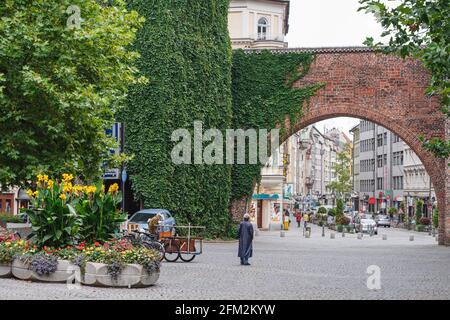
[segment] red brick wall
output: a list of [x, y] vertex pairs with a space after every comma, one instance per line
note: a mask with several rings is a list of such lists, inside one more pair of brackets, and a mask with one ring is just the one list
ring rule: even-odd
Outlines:
[[438, 159], [422, 148], [422, 144], [418, 139], [419, 135], [446, 137], [450, 137], [450, 126], [447, 122], [446, 132], [446, 117], [439, 111], [440, 107], [438, 98], [430, 98], [425, 95], [425, 90], [429, 82], [429, 74], [424, 70], [419, 62], [411, 59], [403, 60], [395, 56], [388, 56], [371, 52], [341, 52], [337, 51], [316, 54], [316, 58], [306, 76], [293, 85], [299, 87], [314, 83], [321, 82], [326, 85], [311, 100], [308, 106], [303, 106], [303, 115], [298, 123], [290, 125], [290, 135], [299, 130], [318, 121], [339, 116], [347, 116], [359, 118], [374, 122], [385, 127], [400, 136], [415, 152], [421, 160], [430, 176], [435, 187], [440, 215], [439, 243], [450, 245], [450, 171], [443, 159]]

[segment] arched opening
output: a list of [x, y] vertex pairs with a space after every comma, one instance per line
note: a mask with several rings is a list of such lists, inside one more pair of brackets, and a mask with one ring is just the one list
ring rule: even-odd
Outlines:
[[[371, 118], [370, 114], [347, 114], [322, 114], [314, 116], [305, 116], [291, 127], [287, 119], [288, 132], [282, 138], [278, 155], [278, 167], [271, 166], [272, 158], [262, 169], [261, 182], [255, 186], [249, 210], [257, 227], [261, 230], [283, 229], [282, 225], [286, 218], [283, 213], [287, 210], [290, 221], [295, 221], [294, 213], [312, 212], [314, 215], [321, 206], [328, 210], [336, 207], [337, 200], [341, 199], [345, 205], [344, 210], [353, 222], [356, 216], [367, 214], [373, 215], [374, 220], [386, 215], [389, 219], [389, 225], [404, 229], [434, 232], [433, 224], [435, 213], [443, 199], [441, 194], [434, 186], [440, 182], [423, 150], [411, 145], [411, 136], [405, 136], [398, 124], [388, 128], [384, 125], [384, 115], [377, 118]], [[329, 186], [341, 178], [336, 176], [338, 154], [345, 151], [347, 146], [351, 152], [348, 159], [350, 189], [344, 194], [339, 194]]]

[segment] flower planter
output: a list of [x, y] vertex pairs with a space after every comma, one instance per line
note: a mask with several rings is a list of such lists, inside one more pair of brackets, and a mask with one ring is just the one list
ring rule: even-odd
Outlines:
[[12, 268], [11, 264], [0, 264], [0, 278], [8, 278], [12, 276]]
[[108, 273], [108, 269], [107, 264], [87, 262], [84, 276], [80, 279], [82, 284], [91, 286], [114, 287], [134, 287], [132, 288], [141, 287], [146, 287], [154, 285], [159, 278], [160, 272], [155, 272], [150, 274], [149, 275], [142, 265], [134, 264], [128, 264], [126, 265], [117, 279], [113, 279]]
[[68, 278], [73, 278], [75, 271], [79, 268], [66, 260], [58, 260], [58, 265], [57, 270], [53, 273], [46, 275], [40, 276], [35, 272], [29, 269], [29, 266], [18, 259], [15, 259], [12, 264], [12, 275], [17, 278], [23, 280], [33, 281], [52, 282], [67, 282]]

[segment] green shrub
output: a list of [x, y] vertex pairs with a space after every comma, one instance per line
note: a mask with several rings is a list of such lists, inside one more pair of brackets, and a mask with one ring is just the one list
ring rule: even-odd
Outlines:
[[433, 211], [432, 221], [433, 223], [434, 228], [438, 228], [439, 224], [439, 213], [437, 208], [436, 207]]
[[340, 224], [339, 223], [336, 227], [337, 232], [343, 232], [344, 228], [344, 226]]
[[419, 221], [420, 226], [421, 225], [425, 225], [426, 226], [430, 225], [431, 221], [430, 219], [426, 217], [422, 217]]
[[340, 225], [348, 225], [350, 222], [350, 218], [347, 217], [342, 215], [342, 216], [337, 217], [336, 219], [336, 223]]
[[336, 209], [334, 208], [332, 208], [328, 210], [328, 215], [333, 216], [333, 217], [336, 216]]
[[318, 213], [322, 214], [326, 214], [327, 212], [326, 208], [322, 206], [318, 209]]
[[416, 223], [418, 223], [422, 217], [423, 213], [423, 208], [424, 202], [421, 200], [417, 200], [416, 203]]
[[22, 221], [22, 220], [19, 216], [5, 213], [0, 213], [0, 225], [6, 226], [6, 223], [21, 223]]
[[425, 231], [426, 230], [426, 226], [421, 224], [417, 224], [419, 225], [416, 225], [416, 231], [421, 232]]
[[393, 207], [391, 207], [390, 209], [389, 207], [388, 213], [391, 215], [397, 214], [398, 212], [397, 208]]
[[344, 201], [342, 199], [338, 199], [337, 201], [336, 208], [336, 215], [339, 216], [343, 215], [344, 209]]

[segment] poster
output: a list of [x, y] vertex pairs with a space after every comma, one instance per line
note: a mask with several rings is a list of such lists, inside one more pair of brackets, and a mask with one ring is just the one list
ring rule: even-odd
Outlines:
[[253, 222], [256, 221], [256, 201], [251, 201], [249, 213], [251, 221]]
[[276, 222], [281, 223], [281, 210], [280, 203], [271, 203], [271, 220], [272, 222]]

